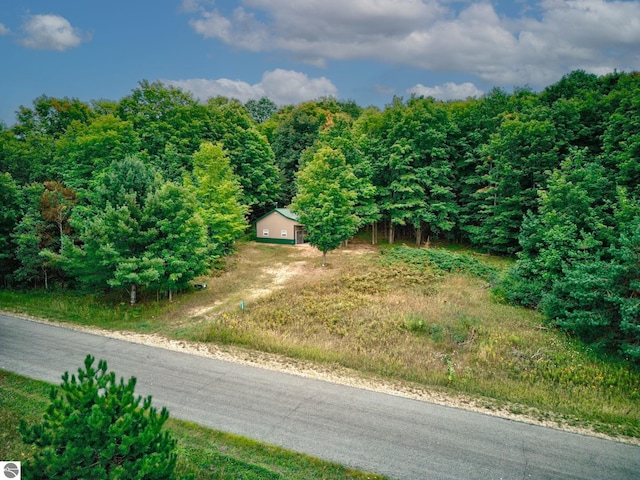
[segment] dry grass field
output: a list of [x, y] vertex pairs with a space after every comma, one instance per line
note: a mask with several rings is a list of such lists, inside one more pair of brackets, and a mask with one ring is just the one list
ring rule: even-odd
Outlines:
[[[562, 427], [597, 431], [616, 436], [640, 437], [640, 374], [624, 363], [598, 358], [594, 353], [550, 327], [538, 313], [506, 304], [494, 295], [489, 280], [461, 267], [448, 272], [414, 257], [421, 251], [402, 247], [376, 247], [357, 241], [328, 254], [329, 266], [321, 267], [321, 253], [312, 247], [257, 244], [241, 244], [223, 274], [204, 279], [208, 288], [184, 296], [155, 320], [154, 328], [161, 336], [208, 346], [208, 351], [225, 351], [237, 359], [352, 383]], [[445, 258], [463, 258], [501, 273], [508, 264], [506, 260], [465, 252], [437, 249]], [[403, 252], [401, 256], [387, 255], [393, 251]]]

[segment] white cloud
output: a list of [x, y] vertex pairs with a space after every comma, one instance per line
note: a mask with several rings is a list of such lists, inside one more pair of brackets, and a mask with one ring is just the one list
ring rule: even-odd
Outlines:
[[370, 59], [442, 72], [466, 72], [498, 85], [528, 84], [541, 86], [556, 80], [571, 69], [581, 68], [591, 72], [640, 69], [640, 2], [615, 0], [543, 0], [534, 9], [524, 5], [517, 18], [497, 13], [490, 1], [413, 0], [309, 0], [294, 2], [287, 0], [246, 0], [230, 14], [223, 14], [210, 3], [203, 0], [183, 0], [195, 17], [190, 22], [195, 31], [207, 38], [215, 38], [232, 46], [253, 51], [284, 51], [301, 61], [321, 66], [332, 60]]
[[77, 46], [89, 38], [83, 39], [82, 33], [77, 29], [71, 26], [68, 20], [61, 16], [50, 14], [44, 15], [32, 15], [28, 16], [22, 27], [24, 35], [19, 42], [27, 48], [42, 50], [52, 50], [63, 51], [69, 48]]
[[276, 69], [263, 75], [261, 84], [265, 91], [266, 95], [278, 104], [293, 104], [308, 100], [315, 99], [324, 96], [337, 96], [337, 89], [333, 83], [325, 77], [315, 78], [309, 78], [306, 74], [288, 70]]
[[196, 98], [203, 101], [209, 98], [214, 97], [221, 96], [229, 98], [235, 98], [243, 102], [253, 98], [258, 99], [265, 95], [263, 90], [259, 84], [253, 86], [246, 82], [238, 80], [232, 80], [231, 79], [197, 79], [175, 80], [162, 80], [163, 83], [181, 88], [183, 90], [191, 92]]
[[337, 96], [337, 89], [330, 80], [324, 77], [316, 78], [309, 78], [306, 74], [289, 70], [277, 69], [263, 73], [261, 82], [252, 85], [244, 81], [225, 79], [198, 79], [176, 80], [162, 80], [166, 84], [176, 86], [190, 92], [198, 99], [205, 100], [211, 97], [222, 96], [239, 100], [245, 102], [250, 99], [258, 99], [265, 96], [269, 98], [277, 104], [282, 105], [295, 104], [325, 96]]
[[416, 85], [407, 90], [407, 93], [427, 97], [432, 97], [438, 100], [463, 100], [470, 97], [478, 97], [482, 96], [484, 92], [476, 87], [473, 83], [467, 82], [459, 84], [448, 82], [445, 84], [433, 87], [428, 87], [421, 84]]
[[6, 35], [10, 33], [9, 27], [8, 29], [4, 24], [0, 23], [0, 36]]
[[201, 11], [201, 18], [197, 19], [191, 20], [190, 24], [196, 32], [202, 35], [206, 38], [216, 38], [234, 46], [252, 51], [259, 51], [263, 49], [265, 44], [268, 40], [268, 35], [265, 29], [260, 23], [256, 21], [253, 14], [247, 12], [242, 8], [236, 8], [230, 19], [223, 16], [217, 10], [209, 11]]

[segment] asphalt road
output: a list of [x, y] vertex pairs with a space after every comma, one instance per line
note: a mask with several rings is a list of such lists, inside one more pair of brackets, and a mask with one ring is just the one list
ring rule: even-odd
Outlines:
[[0, 315], [0, 369], [58, 384], [63, 371], [76, 372], [88, 353], [107, 361], [110, 369], [126, 379], [134, 375], [138, 380], [136, 392], [144, 396], [152, 394], [155, 407], [166, 406], [172, 417], [184, 419], [367, 471], [399, 479], [640, 479], [640, 447], [526, 424], [461, 410], [228, 362], [122, 341], [42, 323]]

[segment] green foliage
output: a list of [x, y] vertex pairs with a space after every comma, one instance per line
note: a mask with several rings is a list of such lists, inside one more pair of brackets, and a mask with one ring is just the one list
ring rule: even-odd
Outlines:
[[430, 99], [413, 99], [405, 105], [397, 101], [385, 110], [376, 129], [370, 133], [375, 136], [364, 143], [365, 154], [370, 157], [374, 170], [372, 178], [378, 197], [379, 209], [387, 216], [391, 226], [389, 230], [389, 243], [394, 241], [394, 226], [410, 225], [416, 233], [416, 243], [421, 244], [424, 228], [426, 236], [450, 231], [454, 227], [458, 209], [454, 198], [451, 159], [453, 152], [449, 137], [451, 128], [447, 113]]
[[[158, 81], [154, 82], [144, 80], [127, 96], [120, 100], [117, 107], [117, 114], [121, 119], [131, 123], [140, 141], [140, 149], [147, 152], [150, 162], [168, 178], [174, 181], [179, 179], [188, 167], [188, 158], [197, 148], [202, 138], [206, 121], [205, 108], [198, 105], [191, 95], [175, 87], [165, 85]], [[170, 144], [175, 148], [174, 155], [166, 157], [165, 152]], [[170, 164], [165, 160], [171, 160]]]
[[149, 286], [163, 292], [171, 292], [186, 288], [191, 280], [206, 271], [208, 266], [207, 245], [207, 230], [201, 217], [198, 212], [196, 201], [186, 188], [167, 182], [147, 198], [145, 205], [146, 220], [151, 225], [155, 225], [156, 238], [148, 247], [147, 252], [150, 257], [162, 259], [164, 265], [158, 279]]
[[231, 102], [220, 105], [209, 105], [209, 112], [216, 117], [217, 140], [221, 142], [225, 150], [234, 173], [242, 188], [242, 196], [241, 203], [247, 206], [251, 214], [252, 220], [258, 218], [276, 206], [282, 194], [281, 173], [276, 164], [274, 153], [266, 137], [258, 131], [245, 110], [238, 103]]
[[481, 150], [482, 158], [476, 173], [483, 181], [474, 195], [477, 204], [474, 225], [466, 227], [472, 242], [494, 252], [511, 254], [518, 250], [518, 236], [525, 212], [537, 210], [537, 193], [539, 188], [544, 188], [547, 177], [544, 172], [554, 170], [558, 164], [556, 148], [556, 128], [548, 118], [548, 112], [538, 107], [525, 114], [517, 114], [505, 113], [496, 133], [492, 134], [489, 141]]
[[[245, 103], [219, 96], [202, 105], [181, 89], [145, 80], [118, 102], [100, 100], [89, 105], [74, 98], [37, 97], [30, 107], [20, 107], [13, 127], [0, 126], [0, 174], [8, 173], [17, 188], [57, 183], [74, 191], [79, 207], [65, 204], [61, 188], [49, 189], [50, 204], [34, 209], [29, 200], [13, 202], [12, 185], [3, 180], [0, 189], [4, 217], [0, 227], [0, 269], [5, 285], [69, 284], [58, 268], [67, 256], [59, 238], [67, 237], [70, 252], [86, 243], [66, 219], [73, 206], [79, 213], [87, 208], [116, 222], [122, 235], [142, 227], [145, 199], [159, 191], [154, 172], [177, 185], [186, 177], [197, 187], [194, 162], [202, 142], [220, 143], [241, 190], [235, 201], [222, 200], [217, 216], [208, 206], [199, 212], [209, 229], [210, 254], [226, 255], [245, 222], [234, 212], [238, 205], [250, 222], [278, 205], [287, 205], [295, 194], [296, 176], [325, 146], [341, 153], [355, 178], [350, 187], [355, 195], [349, 211], [358, 218], [357, 228], [372, 224], [372, 242], [377, 242], [378, 229], [386, 233], [390, 242], [413, 237], [416, 244], [438, 237], [471, 244], [484, 250], [518, 257], [518, 263], [501, 288], [506, 299], [539, 309], [556, 291], [563, 300], [579, 278], [597, 274], [583, 265], [610, 262], [615, 255], [610, 249], [633, 224], [640, 196], [640, 74], [617, 72], [599, 77], [577, 69], [538, 94], [527, 88], [517, 88], [511, 93], [495, 88], [481, 98], [446, 103], [427, 98], [395, 99], [382, 110], [372, 107], [363, 110], [353, 102], [326, 98], [278, 109], [268, 98]], [[122, 285], [135, 279], [153, 286], [185, 284], [188, 273], [167, 283], [164, 267], [153, 258], [135, 253], [132, 261], [121, 262], [117, 280], [96, 262], [85, 268], [75, 261], [85, 285]], [[106, 171], [110, 164], [135, 154], [149, 169], [136, 180]], [[617, 330], [618, 320], [600, 329], [609, 344], [626, 344], [628, 334]], [[136, 201], [114, 203], [119, 183], [129, 185]], [[572, 309], [592, 305], [594, 298], [571, 299]], [[181, 272], [191, 271], [183, 257], [169, 260]], [[616, 312], [628, 300], [612, 300]], [[209, 194], [203, 191], [195, 197], [198, 204]]]
[[312, 146], [319, 136], [321, 127], [325, 123], [327, 111], [315, 102], [307, 102], [292, 108], [285, 113], [281, 114], [273, 140], [271, 144], [275, 155], [276, 162], [284, 177], [282, 182], [284, 190], [282, 199], [286, 205], [295, 194], [295, 173], [298, 169], [300, 157], [304, 150]]
[[134, 394], [136, 380], [133, 376], [126, 384], [122, 378], [118, 383], [114, 372], [108, 372], [106, 363], [103, 359], [94, 368], [94, 357], [87, 355], [83, 368], [79, 368], [77, 377], [66, 372], [62, 377], [61, 394], [57, 389], [51, 388], [49, 405], [41, 423], [29, 425], [22, 419], [19, 428], [24, 442], [36, 446], [33, 458], [26, 461], [23, 470], [25, 478], [42, 479], [71, 478], [114, 479], [175, 479], [176, 441], [162, 428], [170, 414], [164, 407], [159, 414], [151, 404], [151, 397], [143, 398]]
[[[563, 271], [576, 261], [601, 259], [612, 239], [611, 234], [616, 224], [613, 212], [613, 205], [615, 190], [605, 175], [604, 169], [598, 162], [589, 160], [585, 150], [573, 152], [549, 178], [547, 188], [539, 193], [539, 211], [537, 215], [530, 213], [526, 215], [522, 225], [520, 240], [522, 250], [519, 254], [518, 264], [514, 269], [509, 290], [512, 299], [533, 307], [540, 303], [543, 292], [551, 290], [554, 282], [563, 275]], [[532, 295], [535, 290], [538, 296]]]
[[360, 220], [354, 213], [354, 209], [357, 197], [356, 189], [357, 179], [342, 153], [329, 147], [325, 147], [320, 149], [298, 174], [298, 193], [292, 202], [291, 209], [299, 214], [301, 223], [305, 226], [310, 244], [318, 247], [323, 253], [323, 264], [326, 264], [326, 252], [333, 250], [356, 233]]
[[427, 266], [433, 272], [441, 275], [445, 273], [462, 273], [477, 276], [489, 281], [495, 281], [500, 271], [469, 255], [455, 253], [440, 249], [419, 249], [402, 246], [381, 250], [380, 261], [384, 264], [389, 264], [400, 263], [408, 266], [413, 269], [426, 271]]
[[204, 272], [208, 258], [202, 255], [205, 249], [205, 227], [197, 213], [194, 201], [186, 189], [164, 182], [137, 158], [127, 158], [120, 162], [114, 162], [100, 179], [100, 183], [96, 185], [91, 204], [75, 211], [70, 223], [77, 229], [81, 244], [77, 245], [65, 238], [62, 252], [57, 259], [66, 270], [88, 288], [104, 289], [108, 287], [125, 288], [129, 290], [132, 306], [137, 300], [137, 290], [139, 286], [171, 290], [183, 287], [196, 276]]
[[314, 146], [305, 150], [302, 155], [300, 162], [303, 167], [322, 147], [329, 147], [341, 152], [345, 157], [345, 161], [353, 171], [356, 180], [352, 187], [357, 196], [354, 207], [354, 212], [360, 220], [359, 228], [366, 224], [372, 223], [380, 219], [380, 211], [375, 199], [376, 189], [372, 183], [373, 168], [370, 161], [365, 157], [359, 143], [364, 137], [357, 139], [361, 134], [357, 132], [353, 125], [353, 120], [347, 115], [343, 113], [334, 114], [328, 114], [327, 121]]
[[609, 250], [612, 257], [609, 261], [593, 260], [579, 261], [565, 268], [562, 275], [557, 278], [550, 292], [543, 296], [542, 309], [555, 323], [588, 342], [596, 344], [611, 350], [618, 350], [621, 354], [640, 364], [640, 217], [628, 228]]
[[45, 259], [39, 255], [41, 251], [40, 246], [39, 232], [43, 230], [44, 226], [42, 220], [32, 213], [27, 213], [16, 227], [13, 234], [13, 240], [16, 246], [15, 251], [15, 257], [18, 263], [13, 270], [13, 279], [19, 284], [31, 284], [36, 285], [41, 278], [45, 267]]
[[230, 165], [228, 156], [222, 145], [203, 142], [194, 156], [194, 168], [192, 178], [186, 178], [187, 186], [195, 195], [203, 221], [209, 233], [209, 240], [212, 254], [220, 256], [229, 252], [234, 241], [238, 239], [244, 232], [247, 225], [245, 217], [247, 213], [247, 207], [241, 203], [242, 193], [242, 188]]
[[64, 184], [76, 190], [88, 188], [90, 181], [107, 168], [113, 161], [120, 160], [130, 155], [135, 155], [140, 150], [140, 142], [131, 122], [123, 121], [109, 114], [97, 117], [89, 123], [74, 121], [56, 142], [55, 163], [57, 177], [63, 180]]
[[277, 110], [277, 105], [273, 101], [266, 97], [263, 97], [258, 100], [252, 99], [247, 101], [244, 105], [247, 110], [253, 119], [258, 123], [262, 123], [270, 118]]
[[9, 173], [0, 173], [0, 205], [2, 205], [0, 212], [0, 279], [5, 278], [11, 271], [11, 261], [15, 247], [11, 235], [21, 216], [20, 200], [18, 187]]

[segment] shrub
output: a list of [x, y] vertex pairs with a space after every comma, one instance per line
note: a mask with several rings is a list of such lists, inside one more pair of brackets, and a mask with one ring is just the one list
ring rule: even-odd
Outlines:
[[383, 264], [403, 264], [414, 270], [425, 271], [429, 267], [437, 273], [442, 274], [446, 272], [470, 274], [484, 279], [491, 282], [495, 281], [498, 276], [498, 270], [468, 255], [449, 252], [445, 250], [435, 249], [417, 249], [403, 246], [393, 248], [381, 251], [382, 259]]

